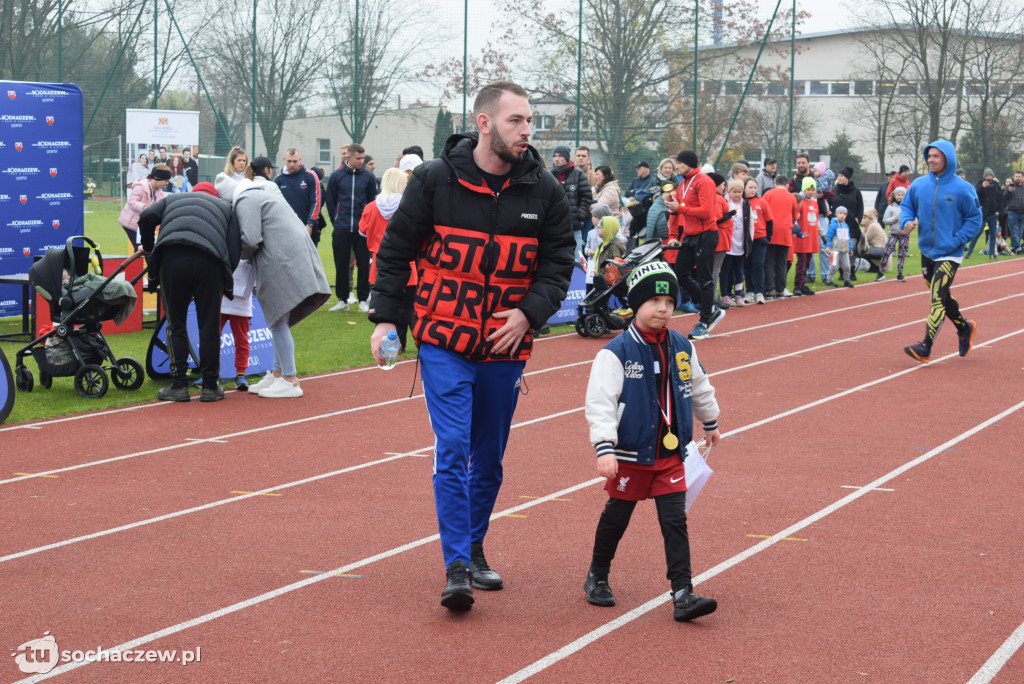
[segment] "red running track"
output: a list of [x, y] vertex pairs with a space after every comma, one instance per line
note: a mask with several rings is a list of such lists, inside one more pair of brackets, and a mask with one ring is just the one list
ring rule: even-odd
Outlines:
[[[901, 352], [921, 335], [928, 297], [922, 282], [875, 284], [733, 311], [698, 351], [717, 388], [726, 439], [711, 455], [716, 474], [690, 514], [694, 569], [700, 592], [720, 599], [720, 611], [690, 625], [672, 621], [661, 541], [651, 504], [639, 507], [610, 578], [620, 604], [608, 610], [587, 605], [581, 587], [604, 494], [598, 485], [581, 405], [591, 359], [604, 342], [571, 335], [539, 341], [506, 456], [506, 479], [487, 541], [489, 559], [507, 580], [503, 592], [477, 592], [477, 605], [467, 615], [449, 615], [438, 603], [443, 576], [430, 483], [431, 434], [422, 397], [407, 398], [413, 365], [385, 375], [371, 369], [306, 379], [302, 401], [273, 403], [235, 393], [219, 404], [158, 405], [0, 430], [0, 509], [8, 522], [0, 550], [0, 634], [11, 649], [49, 630], [61, 649], [202, 649], [199, 663], [102, 663], [56, 669], [69, 681], [434, 681], [442, 678], [469, 681], [803, 681], [1024, 682], [1024, 659], [1013, 636], [1024, 622], [1024, 570], [1020, 550], [1020, 450], [1012, 436], [1024, 428], [1024, 394], [1018, 350], [1024, 338], [1024, 276], [1015, 260], [960, 270], [953, 292], [980, 330], [971, 356], [957, 359], [951, 325], [940, 333], [934, 363], [920, 367]], [[4, 682], [24, 677], [12, 660], [0, 670]], [[672, 324], [684, 333], [695, 321], [685, 315]], [[102, 433], [104, 440], [68, 438]], [[38, 448], [71, 443], [85, 448]]]

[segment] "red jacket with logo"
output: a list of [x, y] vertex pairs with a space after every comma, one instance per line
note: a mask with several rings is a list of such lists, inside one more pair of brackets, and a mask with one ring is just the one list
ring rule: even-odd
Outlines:
[[719, 230], [716, 221], [718, 204], [716, 197], [718, 196], [715, 185], [711, 178], [698, 169], [694, 169], [677, 184], [675, 199], [680, 203], [678, 211], [670, 219], [670, 237], [676, 237], [681, 241], [683, 236], [695, 235], [709, 230]]
[[570, 207], [560, 183], [541, 166], [539, 154], [530, 146], [523, 161], [512, 169], [509, 179], [497, 195], [486, 185], [472, 155], [479, 138], [475, 132], [450, 136], [441, 157], [423, 164], [414, 171], [398, 209], [390, 221], [377, 254], [377, 276], [371, 301], [370, 322], [400, 322], [403, 292], [410, 275], [410, 261], [414, 261], [418, 276], [414, 305], [416, 318], [412, 331], [417, 342], [440, 346], [475, 361], [529, 359], [533, 337], [528, 331], [515, 353], [494, 354], [486, 337], [504, 325], [504, 319], [494, 319], [493, 314], [519, 307], [534, 330], [542, 326], [559, 308], [566, 295], [572, 274], [574, 245]]

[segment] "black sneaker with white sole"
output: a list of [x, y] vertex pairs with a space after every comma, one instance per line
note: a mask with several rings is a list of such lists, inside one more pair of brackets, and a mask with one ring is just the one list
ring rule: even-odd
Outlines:
[[448, 567], [446, 572], [447, 578], [447, 584], [442, 593], [441, 602], [442, 606], [454, 611], [461, 611], [470, 609], [474, 602], [473, 591], [470, 580], [470, 568], [464, 561], [453, 561]]

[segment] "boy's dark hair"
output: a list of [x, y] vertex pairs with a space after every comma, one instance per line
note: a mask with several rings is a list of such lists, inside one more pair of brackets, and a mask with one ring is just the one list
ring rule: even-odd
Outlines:
[[365, 153], [365, 148], [357, 143], [353, 143], [347, 146], [347, 151], [350, 155], [355, 154]]
[[528, 99], [528, 94], [526, 90], [514, 82], [506, 80], [498, 80], [485, 85], [477, 95], [474, 101], [473, 110], [474, 117], [485, 111], [489, 113], [505, 91], [516, 95]]
[[775, 186], [777, 187], [784, 186], [788, 186], [789, 182], [789, 178], [782, 174], [778, 174], [775, 179]]
[[422, 159], [424, 158], [424, 153], [422, 147], [416, 145], [415, 145], [404, 148], [402, 151], [402, 156], [410, 154], [414, 154], [418, 156]]

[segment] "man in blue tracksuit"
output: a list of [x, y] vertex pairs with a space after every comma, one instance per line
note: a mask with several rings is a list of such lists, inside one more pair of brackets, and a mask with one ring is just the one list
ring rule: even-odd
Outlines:
[[[320, 212], [321, 198], [319, 177], [312, 171], [303, 166], [301, 157], [295, 147], [289, 147], [285, 152], [284, 158], [285, 170], [274, 178], [274, 182], [278, 185], [286, 201], [306, 227], [307, 231], [313, 239], [316, 223]], [[318, 242], [318, 235], [314, 242]]]
[[359, 234], [359, 225], [363, 210], [376, 196], [376, 184], [373, 175], [362, 168], [366, 151], [360, 144], [352, 144], [347, 147], [348, 158], [329, 178], [326, 188], [326, 197], [330, 220], [333, 226], [332, 246], [336, 271], [336, 294], [339, 302], [329, 311], [348, 311], [347, 301], [351, 286], [349, 274], [350, 255], [354, 252], [358, 271], [357, 292], [360, 312], [368, 312], [369, 284], [369, 254], [365, 236]]
[[982, 211], [975, 188], [969, 183], [956, 175], [957, 161], [954, 145], [946, 140], [938, 140], [925, 147], [924, 156], [930, 173], [913, 181], [901, 205], [900, 227], [906, 235], [915, 228], [919, 229], [918, 245], [921, 252], [922, 273], [931, 290], [930, 312], [926, 322], [926, 336], [922, 342], [905, 347], [905, 352], [917, 361], [927, 364], [935, 337], [945, 318], [949, 318], [956, 327], [959, 340], [959, 354], [962, 358], [970, 352], [977, 326], [963, 317], [950, 290], [957, 269], [962, 262], [966, 243], [979, 232], [982, 222]]

